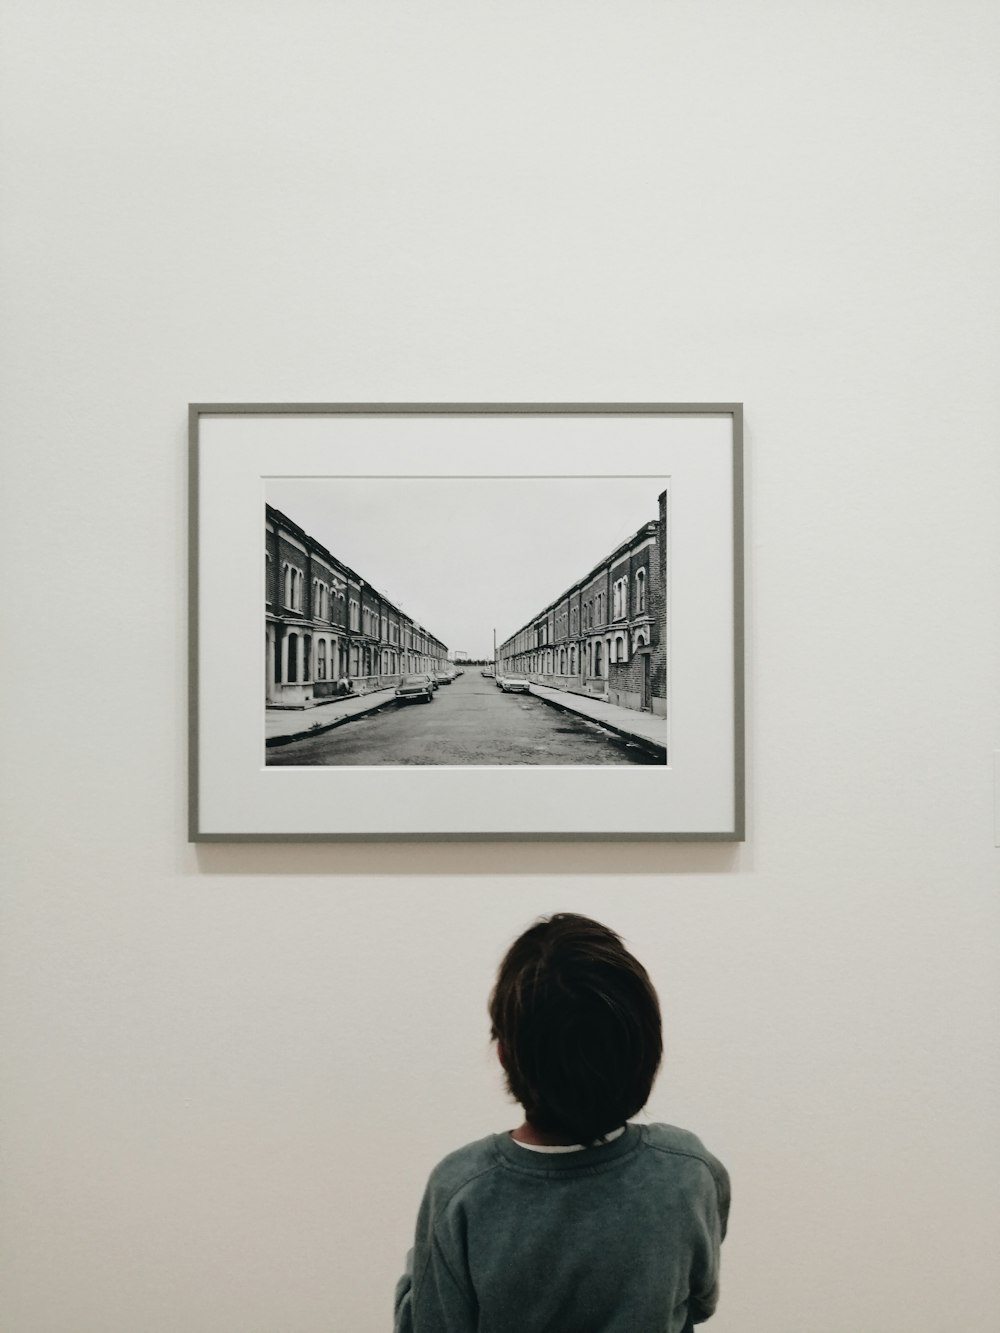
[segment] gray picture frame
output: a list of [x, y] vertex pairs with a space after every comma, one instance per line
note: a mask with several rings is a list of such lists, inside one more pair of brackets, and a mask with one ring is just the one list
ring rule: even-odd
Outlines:
[[[538, 841], [625, 842], [629, 841], [740, 842], [746, 838], [744, 469], [743, 403], [341, 403], [189, 403], [188, 695], [188, 840], [195, 843], [272, 841], [303, 842], [439, 842]], [[732, 648], [731, 681], [732, 696], [731, 817], [724, 827], [690, 829], [676, 827], [631, 829], [493, 828], [488, 830], [432, 828], [357, 830], [350, 828], [209, 828], [202, 816], [203, 770], [203, 723], [202, 656], [205, 646], [201, 627], [200, 598], [206, 555], [201, 537], [202, 473], [205, 425], [217, 418], [251, 419], [267, 417], [285, 421], [306, 417], [337, 418], [395, 418], [401, 423], [417, 418], [517, 418], [526, 419], [607, 417], [728, 418], [731, 431]]]

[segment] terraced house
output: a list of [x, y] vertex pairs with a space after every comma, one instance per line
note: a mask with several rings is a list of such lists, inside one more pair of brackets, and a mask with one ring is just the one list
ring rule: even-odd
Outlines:
[[498, 648], [498, 666], [501, 673], [526, 675], [532, 680], [577, 693], [596, 695], [616, 705], [666, 715], [666, 494], [660, 494], [658, 515], [618, 546]]
[[403, 674], [442, 668], [448, 655], [446, 646], [284, 514], [268, 504], [265, 514], [265, 693], [267, 706], [301, 708], [346, 691], [348, 678], [355, 694], [395, 685]]

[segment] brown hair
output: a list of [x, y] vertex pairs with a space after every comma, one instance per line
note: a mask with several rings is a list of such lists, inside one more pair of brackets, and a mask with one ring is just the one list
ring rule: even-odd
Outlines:
[[596, 921], [575, 914], [561, 913], [540, 920], [516, 940], [501, 963], [489, 1004], [493, 1039], [498, 1040], [509, 1093], [521, 1104], [531, 1125], [540, 1131], [587, 1144], [595, 1142], [636, 1114], [647, 1102], [662, 1058], [661, 1016], [657, 996], [645, 968], [627, 951], [618, 935]]

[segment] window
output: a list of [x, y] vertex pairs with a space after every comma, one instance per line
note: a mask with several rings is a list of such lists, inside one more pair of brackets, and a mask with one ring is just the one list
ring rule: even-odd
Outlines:
[[628, 581], [627, 576], [616, 580], [613, 586], [613, 608], [612, 613], [613, 619], [624, 618], [628, 612]]
[[317, 663], [316, 678], [321, 681], [326, 679], [326, 644], [325, 640], [319, 639], [317, 649]]
[[265, 598], [267, 603], [272, 603], [271, 578], [272, 559], [269, 552], [265, 550]]
[[285, 561], [283, 565], [284, 599], [284, 605], [289, 608], [295, 610], [301, 609], [302, 590], [304, 579], [304, 573]]
[[646, 572], [644, 568], [637, 571], [635, 578], [635, 610], [637, 615], [646, 613]]

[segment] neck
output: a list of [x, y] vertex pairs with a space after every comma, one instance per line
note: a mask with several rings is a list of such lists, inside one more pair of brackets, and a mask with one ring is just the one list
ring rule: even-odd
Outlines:
[[572, 1146], [578, 1143], [576, 1139], [544, 1133], [531, 1125], [526, 1119], [521, 1126], [511, 1132], [511, 1137], [520, 1142], [540, 1146]]

